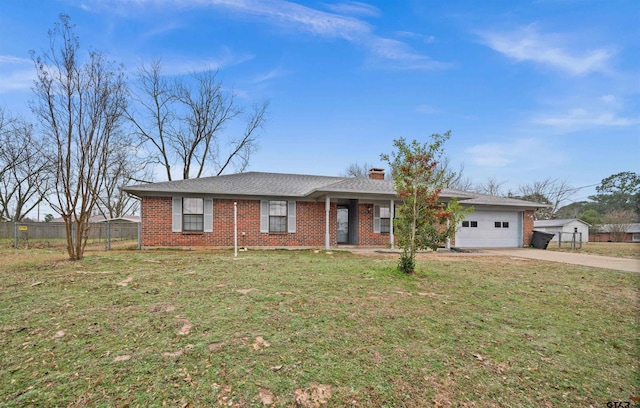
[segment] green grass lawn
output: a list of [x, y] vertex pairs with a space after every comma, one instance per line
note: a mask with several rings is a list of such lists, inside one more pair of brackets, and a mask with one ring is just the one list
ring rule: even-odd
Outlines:
[[571, 242], [563, 242], [559, 249], [557, 242], [549, 242], [548, 250], [568, 252], [579, 253], [618, 257], [623, 258], [631, 258], [640, 259], [640, 243], [603, 242], [587, 242], [582, 244], [582, 248], [571, 249]]
[[411, 406], [551, 407], [582, 406], [605, 407], [608, 401], [632, 401], [640, 386], [638, 364], [640, 275], [535, 261], [484, 256], [433, 254], [421, 255], [416, 276], [402, 276], [395, 271], [396, 258], [364, 257], [341, 252], [285, 251], [248, 251], [234, 261], [231, 252], [131, 251], [92, 252], [82, 261], [70, 263], [60, 251], [0, 249], [0, 405], [5, 406], [229, 406]]

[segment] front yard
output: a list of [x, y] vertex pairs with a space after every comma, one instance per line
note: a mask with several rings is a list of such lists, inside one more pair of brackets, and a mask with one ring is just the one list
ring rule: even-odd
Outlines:
[[582, 248], [572, 249], [570, 242], [563, 242], [559, 248], [558, 242], [550, 242], [547, 250], [590, 254], [626, 258], [640, 259], [640, 243], [606, 242], [588, 242], [582, 243]]
[[49, 249], [23, 250], [0, 248], [0, 385], [0, 406], [267, 406], [473, 406], [522, 407], [607, 406], [607, 401], [634, 401], [640, 386], [638, 362], [640, 275], [526, 260], [464, 254], [426, 254], [419, 259], [417, 276], [407, 277], [395, 272], [396, 257], [362, 257], [341, 252], [307, 251], [248, 251], [233, 259], [231, 252], [133, 251], [91, 252], [82, 262], [66, 262], [64, 254]]

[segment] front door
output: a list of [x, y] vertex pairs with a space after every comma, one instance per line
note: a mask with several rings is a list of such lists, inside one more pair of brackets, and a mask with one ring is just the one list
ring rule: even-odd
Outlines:
[[337, 244], [349, 244], [349, 206], [338, 206], [337, 211]]

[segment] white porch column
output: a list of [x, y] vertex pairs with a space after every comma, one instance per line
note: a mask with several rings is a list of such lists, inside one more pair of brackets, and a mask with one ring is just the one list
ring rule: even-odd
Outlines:
[[390, 200], [390, 230], [389, 234], [390, 242], [390, 248], [394, 250], [394, 215], [395, 217], [394, 210], [394, 200]]
[[[446, 240], [445, 247], [447, 250], [451, 249], [451, 241], [450, 237], [447, 237]], [[448, 219], [447, 218], [446, 225], [447, 229], [449, 228], [450, 224], [450, 220]]]
[[331, 197], [327, 196], [325, 202], [325, 215], [326, 213], [325, 220], [325, 249], [328, 250], [330, 249], [330, 198]]

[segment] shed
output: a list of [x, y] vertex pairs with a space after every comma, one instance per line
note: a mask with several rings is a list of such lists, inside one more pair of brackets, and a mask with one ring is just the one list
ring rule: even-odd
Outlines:
[[[589, 230], [590, 224], [576, 218], [572, 219], [564, 219], [538, 220], [534, 221], [534, 230], [555, 234], [551, 241], [556, 243], [560, 239], [563, 241], [571, 241], [573, 238], [573, 233], [577, 232], [582, 234], [582, 242], [589, 242]], [[581, 238], [576, 237], [576, 241]]]

